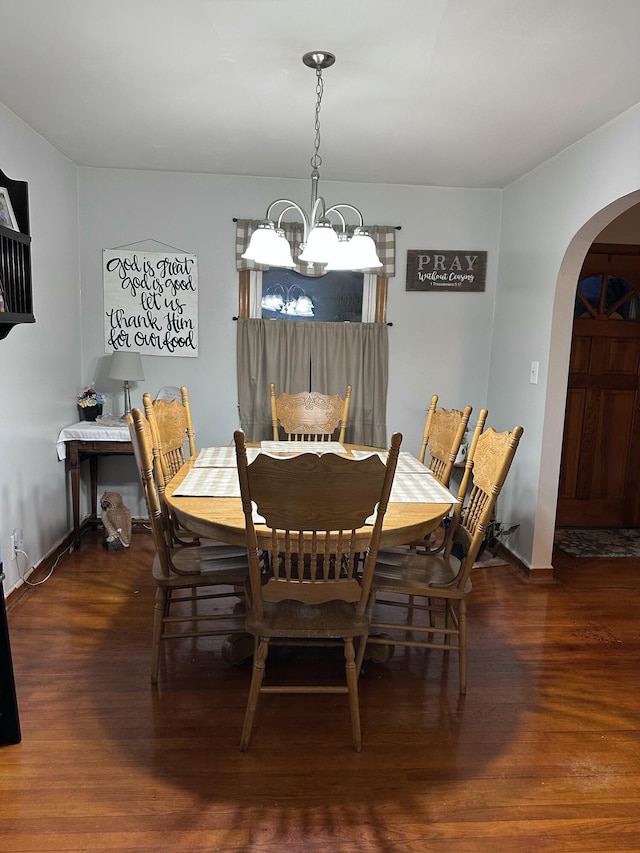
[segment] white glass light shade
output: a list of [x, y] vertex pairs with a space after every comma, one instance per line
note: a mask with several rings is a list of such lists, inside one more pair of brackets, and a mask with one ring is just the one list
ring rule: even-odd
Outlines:
[[375, 244], [373, 240], [369, 235], [366, 229], [356, 228], [353, 236], [349, 242], [350, 257], [351, 263], [350, 269], [356, 270], [382, 267], [382, 263], [377, 254]]
[[281, 229], [276, 229], [272, 221], [264, 220], [252, 234], [247, 250], [243, 253], [242, 258], [247, 259], [266, 266], [294, 268], [295, 264], [292, 257], [290, 246]]
[[351, 241], [346, 233], [339, 235], [337, 246], [325, 268], [325, 271], [333, 271], [350, 270], [354, 269], [351, 248]]
[[[296, 266], [292, 256], [290, 245], [286, 238], [282, 229], [277, 229], [276, 233], [278, 241], [278, 250], [277, 257], [274, 253], [274, 257], [270, 265], [275, 267], [292, 268]], [[275, 253], [275, 243], [274, 245], [274, 251]]]
[[309, 263], [327, 264], [337, 248], [338, 242], [338, 236], [329, 222], [321, 220], [312, 228], [308, 236], [305, 248], [299, 256], [300, 260]]

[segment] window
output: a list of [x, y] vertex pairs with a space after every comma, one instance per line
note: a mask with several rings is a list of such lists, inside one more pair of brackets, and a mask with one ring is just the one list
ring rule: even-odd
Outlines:
[[368, 274], [349, 271], [333, 271], [320, 276], [305, 276], [288, 269], [274, 268], [261, 272], [250, 271], [250, 316], [254, 318], [302, 321], [347, 322], [375, 322], [377, 276]]

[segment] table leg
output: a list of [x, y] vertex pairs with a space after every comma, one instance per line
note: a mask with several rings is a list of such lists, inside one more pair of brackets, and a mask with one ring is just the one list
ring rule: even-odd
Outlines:
[[80, 547], [80, 458], [77, 446], [75, 442], [71, 441], [67, 443], [67, 459], [68, 469], [70, 473], [72, 500], [73, 526], [73, 541], [74, 547]]
[[[91, 506], [92, 519], [97, 519], [98, 515], [97, 510], [97, 495], [98, 473], [98, 455], [93, 455], [89, 457], [90, 471]], [[97, 529], [97, 522], [92, 524], [93, 529]]]

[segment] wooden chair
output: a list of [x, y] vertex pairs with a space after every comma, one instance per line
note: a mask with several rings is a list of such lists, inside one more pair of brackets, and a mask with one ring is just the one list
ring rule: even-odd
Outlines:
[[[433, 395], [428, 410], [418, 459], [430, 469], [434, 475], [444, 486], [448, 487], [456, 458], [467, 429], [472, 407], [468, 406], [462, 411], [455, 409], [449, 410], [437, 409], [438, 395]], [[444, 547], [446, 524], [443, 524], [427, 538], [418, 543], [414, 543], [413, 547], [422, 547], [432, 554], [439, 553]]]
[[418, 459], [427, 466], [444, 486], [448, 487], [455, 460], [465, 435], [472, 410], [472, 406], [467, 406], [464, 411], [456, 410], [437, 409], [438, 395], [433, 395], [428, 411]]
[[[187, 388], [183, 385], [180, 389], [181, 400], [174, 399], [169, 402], [163, 399], [153, 400], [148, 392], [143, 395], [143, 403], [145, 414], [151, 425], [153, 438], [165, 482], [169, 481], [180, 469], [186, 460], [197, 454]], [[188, 455], [185, 451], [185, 445], [188, 441]]]
[[[377, 455], [355, 461], [336, 454], [304, 454], [288, 459], [278, 459], [261, 454], [248, 465], [243, 431], [234, 432], [243, 509], [245, 514], [250, 573], [250, 604], [245, 627], [255, 638], [253, 671], [240, 747], [242, 751], [247, 750], [260, 693], [347, 693], [349, 698], [354, 750], [361, 751], [358, 680], [369, 628], [366, 605], [402, 436], [394, 433], [386, 466]], [[346, 685], [331, 686], [315, 684], [262, 686], [270, 642], [286, 645], [332, 644], [340, 640], [344, 646]], [[252, 508], [254, 504], [270, 530], [271, 568], [268, 576], [262, 571]], [[378, 505], [375, 522], [370, 528], [368, 544], [357, 543], [353, 536]], [[359, 574], [360, 551], [367, 550], [363, 571]], [[357, 659], [354, 641], [358, 641]]]
[[[492, 428], [477, 436], [477, 443], [465, 465], [465, 470], [443, 554], [438, 556], [408, 551], [401, 553], [381, 552], [373, 578], [370, 606], [373, 615], [368, 643], [374, 645], [437, 648], [458, 652], [459, 658], [459, 681], [461, 694], [466, 693], [467, 643], [467, 600], [472, 588], [470, 575], [523, 431], [520, 425], [510, 432], [496, 433]], [[403, 620], [390, 621], [386, 611], [400, 609], [407, 616]], [[470, 483], [469, 500], [463, 508], [463, 501]], [[372, 632], [385, 632], [378, 636]]]
[[298, 440], [327, 441], [334, 440], [334, 434], [339, 427], [338, 441], [344, 443], [350, 405], [352, 386], [348, 384], [344, 399], [337, 395], [326, 395], [315, 392], [303, 392], [291, 395], [284, 392], [276, 396], [275, 384], [270, 382], [270, 393], [273, 439], [277, 442], [280, 438], [280, 423], [288, 440]]
[[[189, 458], [197, 455], [187, 387], [183, 386], [179, 389], [180, 400], [170, 394], [159, 396], [153, 401], [149, 393], [143, 393], [143, 403], [145, 414], [151, 428], [153, 454], [160, 472], [159, 487], [161, 498], [163, 497], [165, 486], [180, 469]], [[178, 544], [187, 545], [198, 544], [198, 538], [181, 528], [163, 503], [164, 509], [174, 541]], [[188, 455], [184, 450], [188, 444]]]
[[[156, 598], [153, 626], [151, 684], [157, 684], [161, 646], [165, 640], [207, 636], [224, 636], [234, 633], [244, 633], [244, 609], [240, 614], [231, 609], [198, 612], [198, 605], [205, 601], [228, 600], [230, 605], [236, 605], [244, 596], [244, 589], [248, 576], [248, 564], [245, 550], [234, 546], [194, 547], [176, 546], [172, 538], [166, 515], [163, 511], [158, 483], [161, 477], [156, 460], [154, 463], [152, 431], [149, 422], [139, 409], [134, 408], [128, 418], [134, 451], [140, 474], [156, 551], [152, 569], [156, 587]], [[190, 630], [175, 630], [184, 624], [191, 624]]]

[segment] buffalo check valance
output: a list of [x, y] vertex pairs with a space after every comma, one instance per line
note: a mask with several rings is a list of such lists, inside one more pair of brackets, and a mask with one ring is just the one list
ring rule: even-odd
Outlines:
[[[395, 226], [370, 226], [366, 227], [376, 246], [377, 253], [383, 267], [363, 271], [391, 279], [395, 274]], [[251, 236], [262, 220], [238, 219], [236, 223], [236, 264], [237, 270], [263, 270], [269, 267], [241, 258], [247, 248]], [[282, 222], [281, 226], [291, 246], [294, 259], [298, 257], [303, 239], [303, 223], [292, 223]], [[323, 266], [318, 264], [310, 265], [304, 262], [296, 263], [295, 271], [303, 275], [312, 276], [319, 276], [324, 274]], [[351, 235], [356, 226], [347, 227], [347, 232]]]

